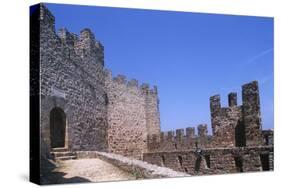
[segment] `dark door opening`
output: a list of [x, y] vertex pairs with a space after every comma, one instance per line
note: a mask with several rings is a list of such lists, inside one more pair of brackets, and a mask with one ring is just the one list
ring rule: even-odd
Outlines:
[[260, 157], [262, 168], [263, 171], [269, 171], [270, 170], [269, 163], [269, 155], [267, 154], [261, 154]]
[[56, 107], [52, 109], [50, 113], [50, 128], [51, 146], [52, 148], [65, 147], [65, 139], [66, 121], [66, 116], [63, 110], [57, 107]]
[[245, 130], [245, 126], [243, 122], [244, 121], [238, 121], [238, 122], [235, 128], [235, 143], [236, 147], [241, 147], [246, 146]]
[[235, 163], [235, 165], [237, 172], [243, 172], [243, 162], [241, 157], [234, 157]]

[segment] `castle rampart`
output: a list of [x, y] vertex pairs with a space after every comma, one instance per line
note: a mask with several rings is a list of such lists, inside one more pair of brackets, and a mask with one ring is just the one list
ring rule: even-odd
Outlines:
[[[232, 92], [228, 95], [229, 107], [221, 107], [219, 94], [211, 97], [210, 98], [210, 106], [213, 135], [208, 135], [207, 125], [205, 124], [198, 125], [198, 135], [194, 135], [194, 128], [186, 128], [186, 132], [184, 135], [184, 129], [180, 129], [166, 133], [162, 133], [158, 135], [150, 136], [148, 138], [149, 149], [152, 151], [158, 150], [156, 151], [178, 150], [199, 148], [230, 147], [255, 146], [262, 145], [263, 141], [260, 118], [259, 95], [257, 82], [255, 81], [242, 86], [243, 105], [237, 106], [237, 93]], [[176, 132], [176, 135], [173, 133]]]
[[89, 28], [81, 30], [79, 35], [73, 34], [63, 27], [56, 34], [54, 24], [56, 19], [42, 3], [40, 6], [40, 32], [41, 76], [42, 115], [41, 119], [42, 125], [41, 131], [43, 140], [51, 150], [52, 144], [51, 131], [49, 125], [50, 119], [49, 115], [52, 109], [59, 108], [66, 118], [64, 128], [66, 130], [65, 137], [64, 145], [60, 147], [66, 147], [70, 150], [104, 150], [121, 154], [129, 157], [142, 158], [142, 153], [147, 151], [147, 135], [160, 132], [160, 126], [158, 102], [158, 95], [156, 86], [151, 89], [148, 84], [143, 84], [139, 86], [138, 81], [134, 79], [127, 81], [126, 76], [120, 75], [113, 78], [110, 71], [104, 68], [104, 47], [96, 38]]
[[207, 148], [211, 147], [211, 144], [212, 136], [208, 135], [207, 132], [207, 125], [203, 124], [197, 126], [198, 134], [199, 135], [195, 135], [195, 128], [193, 127], [189, 127], [185, 129], [178, 129], [175, 131], [161, 132], [158, 136], [157, 134], [151, 135], [148, 136], [148, 146], [149, 152], [160, 151], [179, 151], [191, 149], [202, 148]]
[[262, 146], [260, 147], [249, 147], [241, 148], [237, 147], [231, 148], [208, 148], [197, 150], [186, 150], [172, 151], [150, 152], [144, 154], [144, 161], [161, 166], [170, 168], [177, 171], [185, 172], [192, 175], [215, 174], [235, 173], [239, 172], [243, 172], [264, 171], [273, 170], [273, 146]]
[[185, 129], [178, 129], [175, 131], [162, 132], [158, 134], [148, 136], [148, 152], [144, 154], [144, 160], [151, 163], [171, 168], [178, 171], [182, 171], [191, 174], [209, 174], [267, 170], [273, 170], [273, 130], [262, 130], [261, 128], [258, 83], [254, 81], [242, 86], [242, 98], [243, 104], [239, 106], [237, 103], [237, 93], [231, 92], [228, 96], [228, 107], [221, 107], [220, 96], [216, 95], [210, 97], [210, 106], [212, 127], [213, 135], [208, 135], [207, 124], [201, 124], [197, 126], [198, 134], [195, 136], [195, 128], [191, 127]]
[[[105, 68], [104, 59], [104, 47], [96, 38], [90, 29], [83, 29], [78, 36], [63, 28], [56, 33], [54, 24], [56, 19], [44, 5], [40, 4], [38, 11], [34, 16], [40, 16], [31, 19], [36, 20], [31, 27], [31, 33], [40, 34], [39, 38], [33, 37], [31, 43], [32, 47], [40, 48], [38, 53], [31, 51], [31, 72], [41, 82], [34, 87], [36, 80], [31, 80], [31, 96], [39, 95], [41, 107], [40, 115], [41, 153], [48, 153], [55, 149], [66, 151], [99, 151], [112, 152], [133, 158], [142, 159], [148, 162], [192, 174], [205, 174], [265, 170], [273, 170], [273, 130], [262, 130], [258, 81], [254, 81], [242, 86], [242, 105], [237, 104], [237, 93], [231, 92], [228, 96], [228, 107], [221, 107], [220, 95], [210, 96], [210, 106], [212, 135], [208, 134], [207, 124], [201, 124], [197, 126], [197, 136], [194, 127], [188, 127], [184, 129], [171, 130], [167, 132], [160, 132], [160, 119], [158, 91], [156, 86], [151, 87], [145, 83], [141, 84], [135, 79], [127, 80], [126, 76], [120, 75], [113, 77], [111, 71]], [[40, 72], [35, 72], [36, 67]]]

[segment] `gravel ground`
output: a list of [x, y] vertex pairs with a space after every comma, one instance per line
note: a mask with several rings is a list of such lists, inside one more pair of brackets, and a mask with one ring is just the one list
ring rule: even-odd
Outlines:
[[63, 183], [86, 182], [94, 182], [109, 181], [128, 180], [132, 180], [136, 179], [133, 175], [118, 168], [108, 163], [96, 158], [91, 158], [93, 159], [84, 159], [72, 160], [62, 161], [59, 163], [57, 168], [52, 171], [60, 174], [64, 176], [62, 177], [58, 183]]

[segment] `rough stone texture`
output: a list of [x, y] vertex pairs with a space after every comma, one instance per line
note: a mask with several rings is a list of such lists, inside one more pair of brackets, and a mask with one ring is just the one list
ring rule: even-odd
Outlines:
[[119, 75], [113, 78], [111, 72], [108, 70], [106, 80], [106, 86], [108, 101], [109, 101], [108, 106], [108, 137], [109, 151], [131, 157], [141, 159], [143, 152], [147, 152], [147, 135], [156, 134], [160, 134], [160, 125], [158, 103], [158, 96], [156, 87], [150, 90], [148, 84], [143, 84], [139, 87], [137, 80], [133, 80], [127, 81], [125, 76]]
[[[147, 135], [160, 133], [160, 126], [157, 87], [150, 89], [147, 83], [139, 86], [137, 80], [127, 81], [125, 77], [120, 75], [112, 79], [110, 71], [104, 68], [104, 48], [89, 29], [83, 29], [79, 36], [70, 32], [63, 28], [56, 33], [54, 25], [55, 19], [48, 9], [42, 4], [40, 4], [40, 88], [41, 110], [40, 120], [42, 145], [46, 145], [48, 152], [54, 147], [65, 147], [72, 151], [89, 150], [106, 151], [118, 153], [135, 158], [142, 158], [142, 153], [147, 151]], [[54, 116], [57, 117], [62, 117], [65, 119], [52, 121], [52, 111], [57, 111]], [[53, 136], [54, 132], [62, 136]], [[57, 130], [51, 130], [52, 126]], [[57, 125], [52, 125], [53, 121]]]
[[273, 130], [264, 130], [262, 131], [263, 139], [263, 145], [274, 145], [273, 132], [274, 134]]
[[165, 178], [172, 177], [178, 177], [191, 176], [188, 174], [184, 173], [175, 171], [171, 169], [150, 164], [144, 161], [139, 160], [135, 159], [131, 159], [118, 154], [101, 152], [91, 151], [81, 151], [80, 153], [76, 155], [82, 158], [90, 158], [95, 157], [99, 158], [116, 166], [121, 169], [131, 173], [135, 175], [138, 178], [156, 178], [167, 177]]
[[249, 146], [258, 146], [273, 142], [273, 131], [262, 131], [261, 124], [259, 100], [258, 85], [256, 81], [249, 83], [242, 86], [243, 102], [242, 106], [237, 106], [237, 93], [229, 93], [229, 107], [221, 107], [219, 95], [212, 96], [210, 100], [211, 118], [213, 135], [208, 135], [207, 129], [207, 125], [203, 124], [197, 126], [198, 134], [196, 136], [194, 128], [186, 128], [186, 132], [184, 135], [184, 129], [180, 129], [176, 130], [176, 135], [174, 135], [174, 131], [162, 132], [159, 134], [148, 136], [148, 145], [149, 151], [169, 151], [189, 149], [204, 148], [238, 147]]
[[229, 107], [221, 107], [219, 95], [211, 96], [210, 101], [212, 136], [207, 133], [207, 125], [202, 124], [197, 127], [199, 135], [195, 135], [195, 128], [190, 128], [173, 130], [166, 132], [160, 132], [160, 126], [159, 103], [157, 87], [150, 88], [148, 84], [139, 85], [136, 79], [128, 81], [125, 76], [120, 75], [113, 78], [111, 72], [104, 67], [104, 48], [89, 29], [83, 29], [79, 36], [68, 31], [63, 27], [56, 34], [54, 24], [55, 18], [44, 5], [40, 4], [39, 16], [31, 19], [39, 23], [39, 31], [31, 29], [33, 34], [40, 33], [39, 38], [32, 38], [31, 47], [41, 49], [39, 54], [31, 49], [31, 97], [40, 95], [40, 138], [42, 161], [52, 158], [63, 157], [73, 158], [73, 152], [77, 158], [92, 157], [99, 157], [129, 171], [133, 170], [145, 177], [171, 177], [181, 175], [175, 172], [136, 160], [131, 160], [122, 156], [93, 151], [106, 151], [137, 159], [141, 159], [162, 166], [166, 166], [173, 169], [192, 174], [204, 174], [267, 170], [273, 170], [273, 130], [262, 130], [258, 83], [254, 81], [242, 86], [242, 105], [237, 105], [237, 94], [232, 92], [228, 96]]
[[[211, 96], [210, 101], [211, 117], [213, 136], [207, 134], [207, 125], [202, 124], [197, 126], [198, 132], [196, 136], [194, 128], [187, 128], [185, 133], [183, 128], [176, 130], [176, 136], [173, 131], [163, 132], [159, 134], [148, 136], [148, 152], [144, 154], [143, 160], [155, 164], [162, 166], [166, 166], [175, 170], [184, 171], [192, 175], [201, 174], [211, 174], [237, 172], [244, 172], [266, 170], [273, 170], [273, 130], [262, 130], [261, 126], [260, 107], [259, 100], [258, 83], [255, 81], [242, 86], [242, 98], [243, 104], [237, 107], [237, 93], [231, 93], [228, 95], [229, 107], [221, 107], [219, 95]], [[208, 164], [206, 161], [206, 154], [208, 159]]]
[[259, 93], [258, 83], [259, 82], [255, 81], [254, 82], [247, 84], [243, 85], [242, 87], [242, 91], [243, 111], [243, 120], [245, 125], [246, 145], [249, 146], [259, 145], [262, 144], [261, 122], [260, 102]]
[[[266, 170], [268, 169], [263, 169], [261, 155], [265, 155], [273, 157], [273, 147], [269, 146], [263, 146], [261, 147], [251, 147], [219, 148], [215, 148], [195, 150], [176, 151], [172, 152], [153, 152], [144, 154], [144, 161], [161, 166], [167, 167], [175, 170], [185, 172], [191, 175], [216, 174], [259, 171]], [[240, 171], [239, 166], [235, 164], [235, 158], [240, 158], [242, 161], [242, 166]], [[268, 171], [269, 170], [273, 170], [273, 159], [269, 159], [268, 163], [269, 167]]]
[[107, 149], [107, 111], [105, 97], [106, 94], [104, 82], [105, 78], [105, 73], [103, 69], [103, 58], [101, 52], [103, 49], [95, 39], [92, 33], [88, 30], [82, 30], [79, 37], [70, 33], [65, 29], [60, 30], [59, 35], [55, 34], [54, 23], [54, 18], [48, 10], [41, 3], [40, 28], [40, 63], [41, 67], [40, 72], [41, 116], [41, 138], [49, 147], [51, 146], [50, 131], [50, 113], [53, 108], [60, 108], [67, 118], [66, 129], [65, 146], [72, 150], [103, 150]]

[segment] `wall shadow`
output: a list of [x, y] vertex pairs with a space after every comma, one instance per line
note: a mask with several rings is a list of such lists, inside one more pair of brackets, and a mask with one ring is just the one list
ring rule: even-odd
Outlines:
[[85, 178], [76, 176], [74, 177], [69, 178], [65, 178], [66, 173], [53, 171], [58, 167], [56, 165], [47, 159], [42, 159], [41, 162], [41, 168], [40, 181], [42, 185], [60, 184], [71, 183], [78, 183], [91, 182], [91, 181]]

